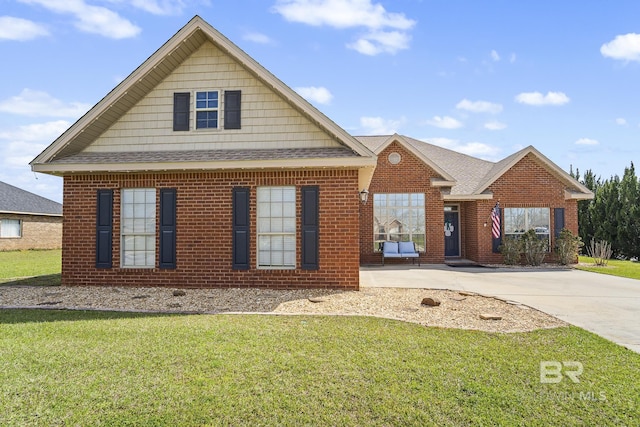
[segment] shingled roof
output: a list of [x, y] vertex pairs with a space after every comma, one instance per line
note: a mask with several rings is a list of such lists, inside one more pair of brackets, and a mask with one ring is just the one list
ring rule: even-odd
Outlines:
[[384, 136], [358, 136], [357, 139], [375, 153], [378, 154], [392, 142], [396, 141], [415, 153], [438, 173], [442, 175], [444, 182], [452, 184], [446, 197], [450, 199], [483, 198], [491, 198], [492, 194], [488, 190], [489, 186], [513, 166], [528, 154], [534, 155], [545, 165], [547, 169], [568, 187], [567, 197], [577, 199], [592, 199], [594, 194], [532, 146], [527, 147], [497, 162], [491, 162], [474, 157], [406, 136], [396, 134]]
[[58, 216], [62, 216], [62, 204], [56, 202], [5, 183], [0, 181], [0, 213], [27, 214], [43, 215]]

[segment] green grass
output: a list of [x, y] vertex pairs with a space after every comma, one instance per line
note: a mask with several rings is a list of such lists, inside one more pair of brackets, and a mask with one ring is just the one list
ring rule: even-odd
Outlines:
[[29, 250], [27, 251], [14, 251], [0, 252], [0, 286], [4, 284], [16, 284], [40, 286], [55, 286], [60, 284], [61, 260], [61, 250]]
[[595, 265], [594, 259], [590, 257], [580, 256], [579, 261], [580, 264], [575, 267], [577, 269], [599, 273], [635, 279], [640, 279], [640, 263], [636, 262], [617, 260], [609, 260], [606, 266], [599, 266]]
[[[575, 326], [517, 334], [500, 334], [432, 328], [387, 319], [338, 317], [223, 315], [166, 316], [123, 313], [20, 310], [0, 310], [0, 426], [48, 425], [144, 426], [241, 425], [420, 425], [562, 425], [637, 425], [640, 415], [640, 356]], [[585, 367], [578, 384], [566, 378], [559, 384], [540, 383], [540, 361], [578, 361]]]

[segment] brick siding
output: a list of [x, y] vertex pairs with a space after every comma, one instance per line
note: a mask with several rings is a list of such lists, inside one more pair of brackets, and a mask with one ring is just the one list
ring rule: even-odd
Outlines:
[[22, 221], [22, 236], [19, 238], [0, 238], [0, 251], [42, 249], [57, 249], [61, 248], [62, 242], [62, 229], [63, 217], [32, 215], [0, 214], [0, 219], [13, 219]]
[[[426, 252], [420, 254], [420, 262], [431, 263], [442, 263], [444, 259], [443, 216], [444, 205], [441, 196], [440, 189], [431, 186], [430, 178], [440, 178], [438, 174], [430, 168], [421, 160], [398, 143], [393, 142], [378, 155], [378, 163], [369, 190], [369, 201], [360, 207], [360, 262], [366, 264], [380, 264], [382, 261], [380, 252], [374, 252], [373, 221], [373, 195], [377, 193], [425, 193]], [[394, 151], [401, 155], [401, 162], [393, 166], [388, 160], [388, 155]], [[399, 260], [387, 259], [384, 264], [407, 262], [406, 260]]]
[[[64, 215], [62, 285], [164, 286], [171, 287], [230, 287], [359, 289], [358, 215], [358, 170], [334, 170], [271, 171], [259, 172], [223, 172], [140, 174], [77, 175], [64, 177]], [[159, 269], [156, 249], [156, 269], [120, 268], [120, 190], [124, 188], [177, 188], [176, 269]], [[297, 244], [296, 269], [256, 269], [256, 186], [288, 186], [297, 187]], [[319, 270], [303, 270], [300, 266], [300, 221], [301, 203], [300, 186], [316, 184], [320, 188]], [[237, 186], [249, 187], [251, 192], [250, 216], [251, 220], [251, 268], [246, 271], [232, 270], [232, 189]], [[113, 269], [95, 269], [96, 195], [97, 189], [113, 189]], [[156, 248], [159, 243], [156, 225]]]

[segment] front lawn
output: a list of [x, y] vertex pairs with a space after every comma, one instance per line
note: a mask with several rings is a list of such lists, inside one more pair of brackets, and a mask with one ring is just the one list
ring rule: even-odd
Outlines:
[[25, 285], [47, 285], [51, 286], [60, 284], [61, 260], [61, 250], [38, 250], [10, 251], [0, 252], [0, 286], [4, 283], [17, 283]]
[[[640, 418], [640, 356], [575, 326], [513, 335], [433, 328], [384, 319], [351, 317], [229, 315], [169, 316], [122, 313], [18, 310], [0, 310], [0, 425], [16, 426], [33, 425], [368, 425], [634, 425]], [[578, 362], [584, 367], [578, 383], [557, 375], [546, 376], [562, 380], [558, 383], [541, 383], [540, 362]], [[565, 365], [565, 373], [577, 372], [576, 363]]]
[[640, 279], [640, 262], [636, 262], [621, 260], [608, 260], [608, 261], [606, 266], [599, 266], [595, 265], [594, 259], [590, 257], [580, 256], [579, 259], [579, 264], [574, 267], [577, 269], [623, 277], [635, 279]]

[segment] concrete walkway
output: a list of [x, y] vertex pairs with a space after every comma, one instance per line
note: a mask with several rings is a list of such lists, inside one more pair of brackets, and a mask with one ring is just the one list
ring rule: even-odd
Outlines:
[[396, 265], [392, 266], [363, 266], [360, 270], [360, 284], [362, 288], [372, 287], [425, 288], [464, 290], [515, 301], [528, 305], [597, 334], [634, 351], [640, 353], [640, 280], [636, 280], [576, 270], [551, 268], [547, 269], [464, 267], [452, 267], [444, 265], [428, 265], [420, 267], [412, 265]]

